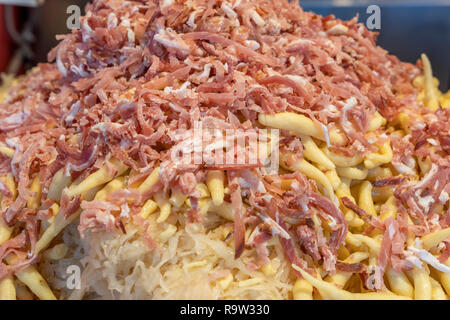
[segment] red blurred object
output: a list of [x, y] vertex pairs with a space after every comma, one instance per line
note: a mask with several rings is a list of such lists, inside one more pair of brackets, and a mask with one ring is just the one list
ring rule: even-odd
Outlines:
[[7, 31], [4, 19], [4, 13], [5, 9], [4, 5], [0, 5], [0, 72], [2, 72], [6, 71], [6, 69], [9, 63], [12, 53], [12, 41]]

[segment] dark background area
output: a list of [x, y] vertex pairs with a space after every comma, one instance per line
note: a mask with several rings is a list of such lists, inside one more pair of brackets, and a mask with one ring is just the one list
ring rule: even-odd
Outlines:
[[[359, 21], [365, 23], [370, 14], [366, 14], [367, 6], [375, 4], [381, 8], [381, 28], [379, 32], [379, 44], [393, 54], [398, 56], [401, 60], [415, 63], [422, 52], [426, 53], [431, 60], [435, 76], [439, 78], [441, 90], [448, 90], [450, 86], [450, 0], [428, 0], [414, 1], [392, 0], [388, 1], [342, 0], [305, 0], [299, 2], [305, 10], [325, 15], [333, 14], [339, 18], [349, 20], [359, 13]], [[46, 61], [48, 51], [56, 45], [55, 35], [67, 33], [66, 20], [69, 16], [66, 12], [67, 6], [75, 4], [79, 5], [83, 10], [87, 0], [46, 0], [44, 5], [36, 8], [16, 9], [15, 18], [19, 29], [31, 24], [31, 34], [24, 35], [29, 39], [31, 52], [23, 60], [22, 71], [39, 62]], [[0, 41], [5, 42], [1, 37], [0, 31]], [[2, 42], [2, 48], [6, 48]]]

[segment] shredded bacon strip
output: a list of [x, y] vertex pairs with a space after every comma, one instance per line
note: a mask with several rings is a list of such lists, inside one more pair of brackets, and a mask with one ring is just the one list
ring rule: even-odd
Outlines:
[[379, 229], [384, 230], [385, 228], [384, 224], [377, 218], [370, 215], [366, 213], [366, 211], [361, 208], [357, 205], [351, 200], [347, 197], [342, 197], [340, 199], [345, 207], [352, 210], [367, 223], [373, 227]]
[[372, 185], [374, 187], [394, 186], [400, 184], [406, 179], [403, 177], [388, 177], [390, 178], [379, 179], [373, 182]]
[[351, 264], [340, 261], [337, 261], [336, 264], [336, 269], [340, 271], [355, 273], [359, 273], [363, 272], [365, 267], [364, 266], [362, 263], [353, 263]]

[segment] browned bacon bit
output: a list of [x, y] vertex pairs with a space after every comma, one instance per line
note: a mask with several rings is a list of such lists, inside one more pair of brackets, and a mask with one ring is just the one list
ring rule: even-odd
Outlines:
[[4, 242], [0, 247], [0, 261], [1, 261], [11, 252], [13, 252], [19, 249], [23, 249], [26, 245], [27, 241], [27, 233], [25, 232], [21, 232], [20, 234]]
[[[279, 235], [279, 239], [284, 251], [284, 253], [286, 257], [289, 261], [290, 263], [294, 264], [304, 270], [305, 270], [311, 274], [314, 274], [314, 271], [312, 269], [308, 268], [306, 261], [301, 258], [297, 253], [294, 241], [292, 238], [288, 239], [285, 238]], [[286, 224], [282, 218], [280, 217], [279, 219], [279, 223], [282, 228], [286, 230]], [[298, 277], [302, 278], [302, 277], [301, 273], [296, 270], [294, 270]]]
[[336, 227], [338, 230], [337, 240], [331, 249], [336, 252], [339, 247], [343, 242], [347, 233], [348, 229], [348, 224], [343, 214], [340, 209], [335, 206], [330, 200], [321, 195], [316, 193], [312, 193], [309, 197], [310, 201], [313, 205], [318, 207], [335, 219], [337, 223]]
[[126, 234], [126, 230], [124, 225], [121, 219], [120, 218], [116, 220], [116, 228], [122, 232], [124, 234]]
[[385, 228], [384, 224], [377, 218], [367, 214], [363, 209], [358, 206], [351, 200], [347, 197], [341, 197], [340, 200], [341, 200], [343, 205], [354, 212], [367, 223], [375, 228], [382, 230], [386, 229]]
[[41, 224], [39, 220], [29, 218], [26, 225], [26, 228], [28, 236], [28, 240], [30, 244], [30, 246], [28, 256], [30, 257], [34, 256], [35, 247], [37, 242], [38, 242], [39, 238]]
[[93, 142], [84, 148], [78, 156], [78, 154], [66, 155], [68, 156], [66, 160], [67, 161], [66, 168], [67, 172], [75, 171], [79, 172], [84, 170], [90, 167], [95, 161], [97, 155], [98, 147], [97, 143]]
[[336, 263], [337, 259], [336, 255], [328, 245], [322, 245], [320, 248], [320, 252], [322, 256], [323, 260], [323, 266], [326, 271], [330, 274], [334, 274], [336, 270]]
[[15, 222], [14, 219], [24, 208], [26, 204], [26, 199], [23, 198], [19, 196], [9, 207], [5, 212], [3, 217], [5, 221], [9, 226], [13, 226]]
[[372, 183], [373, 187], [377, 187], [392, 186], [398, 185], [402, 183], [405, 179], [404, 177], [389, 177], [387, 178], [379, 179], [375, 181]]
[[266, 85], [276, 83], [280, 84], [285, 85], [293, 89], [298, 95], [304, 97], [305, 101], [310, 102], [312, 98], [311, 97], [305, 90], [300, 83], [297, 82], [292, 79], [286, 77], [278, 76], [271, 76], [266, 78], [258, 80], [259, 83], [262, 84]]
[[233, 209], [234, 217], [234, 226], [235, 248], [235, 259], [239, 258], [243, 251], [245, 246], [245, 227], [243, 213], [244, 215], [241, 193], [241, 189], [238, 181], [238, 177], [236, 172], [232, 171], [228, 171], [228, 178], [231, 197], [231, 201]]
[[81, 196], [77, 195], [75, 198], [71, 199], [67, 196], [67, 193], [63, 191], [62, 193], [60, 205], [60, 212], [66, 219], [70, 217], [73, 214], [80, 208], [81, 200]]
[[312, 257], [314, 261], [318, 261], [321, 259], [321, 255], [320, 255], [316, 236], [314, 230], [309, 227], [305, 225], [301, 225], [297, 227], [296, 231], [297, 237], [298, 237], [300, 246], [303, 248], [306, 253]]
[[336, 269], [340, 271], [347, 272], [356, 273], [360, 273], [364, 271], [366, 269], [365, 268], [364, 264], [360, 263], [346, 263], [341, 261], [337, 261], [336, 264]]
[[96, 231], [104, 231], [113, 232], [117, 230], [117, 221], [115, 221], [119, 218], [115, 216], [113, 212], [119, 212], [121, 208], [109, 202], [103, 201], [83, 201], [81, 204], [81, 209], [83, 209], [80, 216], [80, 223], [78, 227], [81, 236], [84, 237], [85, 233], [89, 230]]
[[[407, 210], [408, 214], [420, 223], [412, 227], [416, 235], [421, 236], [433, 231], [433, 228], [437, 227], [436, 222], [433, 222], [433, 207], [435, 203], [440, 202], [439, 198], [445, 193], [450, 177], [450, 158], [441, 158], [436, 155], [437, 159], [436, 163], [432, 163], [431, 168], [420, 181], [408, 181], [398, 186], [394, 191], [394, 195], [399, 201], [399, 210]], [[440, 198], [446, 201], [449, 199]]]
[[13, 238], [6, 241], [0, 246], [0, 282], [4, 278], [13, 273], [10, 266], [5, 265], [2, 261], [7, 256], [11, 253], [20, 253], [19, 249], [24, 249], [27, 243], [27, 239], [28, 237], [27, 232], [23, 231], [18, 235]]

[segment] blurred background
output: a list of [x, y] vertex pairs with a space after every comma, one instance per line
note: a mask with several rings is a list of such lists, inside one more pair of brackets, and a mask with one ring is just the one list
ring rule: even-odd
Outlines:
[[[379, 5], [381, 19], [380, 30], [372, 30], [379, 32], [379, 44], [393, 54], [398, 56], [402, 60], [415, 63], [422, 52], [426, 53], [432, 62], [434, 75], [439, 78], [441, 90], [448, 90], [450, 86], [450, 0], [423, 0], [419, 1], [391, 0], [370, 0], [304, 0], [299, 2], [305, 10], [325, 15], [333, 14], [339, 18], [350, 19], [358, 14], [360, 21], [365, 23], [372, 13], [367, 13], [367, 8], [371, 5]], [[75, 4], [80, 6], [84, 15], [84, 6], [89, 0], [0, 0], [0, 71], [12, 74], [21, 74], [38, 62], [46, 61], [48, 51], [56, 45], [55, 35], [68, 33], [66, 22], [70, 14], [65, 13], [68, 7]]]

